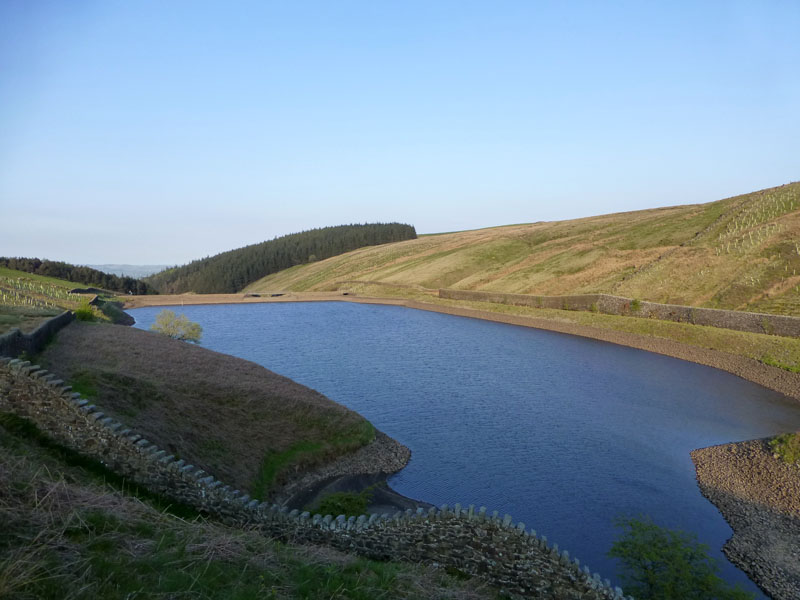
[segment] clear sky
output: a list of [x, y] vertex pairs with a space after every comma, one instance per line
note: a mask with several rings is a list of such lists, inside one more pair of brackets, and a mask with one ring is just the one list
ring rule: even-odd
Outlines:
[[0, 0], [0, 255], [44, 257], [78, 263], [179, 263], [307, 228], [355, 222], [396, 221], [411, 223], [422, 233], [569, 218], [659, 206], [710, 201], [800, 179], [800, 1], [704, 2], [366, 1], [72, 1]]

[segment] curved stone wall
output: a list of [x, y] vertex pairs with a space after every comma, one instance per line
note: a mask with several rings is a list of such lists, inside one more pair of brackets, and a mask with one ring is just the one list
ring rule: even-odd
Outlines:
[[230, 524], [245, 524], [259, 528], [267, 535], [285, 540], [324, 544], [370, 558], [413, 561], [452, 568], [490, 582], [512, 596], [560, 599], [622, 599], [624, 593], [564, 551], [510, 516], [487, 511], [485, 507], [444, 506], [423, 511], [353, 517], [312, 514], [257, 500], [217, 480], [214, 476], [170, 455], [121, 423], [104, 415], [101, 409], [75, 393], [61, 380], [39, 367], [18, 359], [0, 358], [0, 411], [11, 411], [32, 421], [46, 434], [61, 444], [99, 461], [138, 484], [188, 505]]

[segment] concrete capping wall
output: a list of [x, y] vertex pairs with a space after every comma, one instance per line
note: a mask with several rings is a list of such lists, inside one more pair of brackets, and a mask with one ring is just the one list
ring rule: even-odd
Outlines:
[[800, 337], [800, 317], [685, 306], [681, 305], [663, 304], [603, 294], [570, 295], [564, 296], [543, 296], [446, 289], [439, 289], [439, 298], [485, 302], [540, 308], [592, 311], [606, 314], [630, 316], [689, 323], [747, 332], [767, 334], [790, 337]]
[[510, 516], [487, 511], [485, 507], [455, 505], [389, 514], [352, 517], [312, 514], [257, 500], [224, 484], [208, 473], [169, 454], [119, 422], [109, 417], [52, 374], [27, 361], [2, 357], [0, 361], [0, 410], [9, 410], [34, 422], [41, 431], [61, 444], [101, 462], [116, 472], [153, 491], [194, 507], [231, 525], [246, 524], [281, 540], [328, 545], [341, 550], [380, 560], [401, 560], [454, 568], [487, 581], [515, 597], [609, 600], [626, 598], [621, 588], [615, 587], [563, 550]]
[[0, 337], [0, 356], [17, 357], [23, 352], [30, 354], [35, 354], [41, 351], [44, 346], [52, 336], [76, 318], [70, 310], [44, 322], [29, 334], [23, 334], [20, 329], [14, 328]]

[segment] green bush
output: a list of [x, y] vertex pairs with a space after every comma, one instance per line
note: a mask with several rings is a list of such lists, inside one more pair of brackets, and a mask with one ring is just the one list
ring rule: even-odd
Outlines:
[[775, 454], [785, 462], [791, 464], [796, 463], [800, 463], [800, 432], [796, 433], [788, 433], [777, 436], [770, 441], [769, 445], [773, 453]]
[[369, 488], [359, 493], [351, 492], [338, 492], [329, 494], [323, 497], [316, 512], [323, 515], [329, 514], [335, 517], [341, 515], [345, 515], [346, 517], [362, 515], [366, 513], [367, 507], [372, 498], [372, 493]]
[[621, 567], [620, 576], [625, 592], [640, 600], [751, 600], [755, 597], [738, 586], [732, 587], [719, 577], [717, 564], [708, 554], [708, 547], [699, 543], [693, 534], [663, 528], [655, 524], [648, 518], [619, 518], [616, 525], [624, 531], [614, 543], [608, 555], [619, 559]]
[[638, 299], [633, 299], [630, 305], [630, 309], [632, 313], [638, 313], [641, 309], [641, 301]]
[[183, 314], [177, 315], [172, 311], [168, 309], [163, 309], [156, 317], [155, 321], [149, 329], [175, 339], [199, 344], [202, 333], [202, 327], [197, 323], [191, 321]]
[[95, 316], [92, 307], [87, 301], [83, 302], [79, 308], [75, 309], [74, 313], [76, 318], [81, 321], [93, 321]]

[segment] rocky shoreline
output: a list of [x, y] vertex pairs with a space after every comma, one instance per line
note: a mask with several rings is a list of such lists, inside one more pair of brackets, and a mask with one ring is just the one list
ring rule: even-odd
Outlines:
[[732, 563], [742, 570], [767, 594], [777, 600], [790, 600], [800, 598], [800, 467], [787, 464], [773, 457], [765, 439], [760, 439], [705, 448], [693, 451], [691, 455], [696, 468], [698, 484], [703, 495], [716, 506], [734, 531], [734, 536], [723, 546], [723, 551]]

